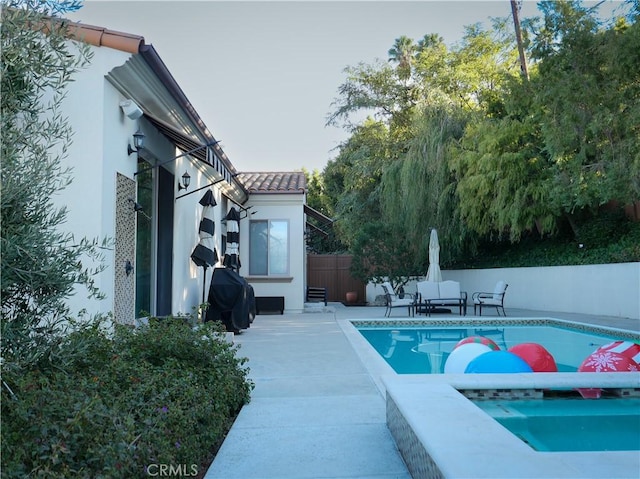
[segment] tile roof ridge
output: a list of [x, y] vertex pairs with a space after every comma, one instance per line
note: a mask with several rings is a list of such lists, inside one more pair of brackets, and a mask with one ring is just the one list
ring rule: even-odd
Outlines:
[[84, 42], [99, 47], [103, 46], [126, 52], [135, 54], [139, 53], [141, 47], [145, 45], [145, 40], [143, 36], [129, 33], [112, 30], [104, 27], [86, 24], [79, 22], [68, 22], [65, 26], [67, 27], [69, 37], [75, 40]]

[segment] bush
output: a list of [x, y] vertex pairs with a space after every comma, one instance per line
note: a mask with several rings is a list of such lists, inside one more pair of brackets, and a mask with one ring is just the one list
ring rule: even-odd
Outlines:
[[181, 320], [169, 318], [135, 329], [119, 325], [108, 335], [96, 322], [70, 334], [51, 358], [51, 366], [21, 370], [14, 364], [5, 364], [2, 393], [2, 419], [3, 478], [45, 477], [50, 478], [125, 478], [146, 477], [146, 467], [164, 464], [182, 468], [183, 475], [202, 476], [242, 405], [248, 402], [253, 384], [247, 378], [246, 359], [237, 357], [237, 348], [223, 339], [223, 330], [215, 322], [193, 328]]
[[[459, 261], [446, 266], [451, 269], [513, 267], [552, 266], [620, 263], [640, 261], [640, 223], [627, 222], [624, 226], [608, 230], [608, 242], [601, 239], [597, 241], [593, 238], [585, 234], [586, 237], [591, 238], [590, 242], [579, 243], [572, 239], [560, 237], [554, 238], [524, 238], [519, 243], [513, 244], [506, 242], [495, 242], [482, 245], [479, 253], [476, 257]], [[597, 239], [603, 236], [602, 222], [589, 228], [583, 228], [590, 233], [598, 230]]]

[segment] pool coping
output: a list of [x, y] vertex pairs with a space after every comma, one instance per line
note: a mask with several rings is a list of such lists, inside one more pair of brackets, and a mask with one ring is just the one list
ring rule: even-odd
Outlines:
[[[467, 396], [474, 393], [519, 391], [526, 395], [535, 395], [547, 388], [603, 387], [618, 390], [624, 395], [640, 396], [640, 372], [610, 373], [446, 374], [439, 375], [417, 374], [397, 374], [358, 331], [354, 325], [389, 326], [437, 326], [460, 324], [460, 318], [441, 320], [376, 320], [338, 320], [339, 325], [387, 402], [387, 424], [414, 479], [455, 477], [508, 479], [515, 478], [636, 478], [640, 467], [640, 454], [636, 451], [570, 452], [539, 452], [532, 449], [469, 400]], [[543, 325], [564, 323], [583, 330], [621, 333], [623, 337], [637, 338], [636, 332], [557, 319], [540, 317], [499, 320], [504, 325], [527, 321]], [[462, 321], [475, 326], [487, 322], [495, 323], [495, 317], [483, 321], [477, 319]]]
[[640, 373], [538, 373], [534, 389], [531, 383], [531, 374], [487, 374], [470, 376], [462, 374], [440, 375], [399, 375], [385, 377], [387, 404], [387, 424], [414, 479], [425, 478], [482, 478], [509, 479], [521, 477], [552, 478], [636, 478], [640, 469], [640, 454], [636, 451], [569, 452], [540, 452], [532, 449], [473, 403], [460, 391], [493, 388], [508, 390], [521, 389], [525, 390], [572, 385], [583, 387], [594, 386], [636, 390], [640, 394]]

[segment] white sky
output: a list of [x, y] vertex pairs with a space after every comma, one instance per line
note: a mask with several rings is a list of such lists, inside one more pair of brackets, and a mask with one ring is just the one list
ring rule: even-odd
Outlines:
[[[231, 161], [239, 171], [283, 171], [323, 169], [328, 160], [336, 157], [335, 147], [348, 136], [345, 131], [324, 125], [340, 85], [345, 79], [344, 68], [361, 62], [370, 63], [379, 58], [384, 60], [395, 39], [403, 34], [417, 40], [429, 33], [437, 33], [450, 45], [460, 40], [465, 26], [479, 22], [486, 23], [490, 17], [511, 15], [510, 0], [424, 1], [296, 1], [109, 1], [85, 0], [83, 8], [68, 17], [74, 20], [115, 30], [144, 36], [146, 43], [152, 44], [209, 129], [218, 140]], [[530, 16], [536, 12], [535, 1], [525, 1], [521, 17]]]

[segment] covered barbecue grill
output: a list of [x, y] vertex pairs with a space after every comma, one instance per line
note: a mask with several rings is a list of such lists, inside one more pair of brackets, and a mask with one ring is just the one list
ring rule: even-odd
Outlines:
[[228, 331], [238, 332], [249, 327], [256, 313], [253, 287], [241, 276], [230, 268], [214, 268], [208, 296], [209, 307], [206, 314], [205, 321], [222, 321]]

